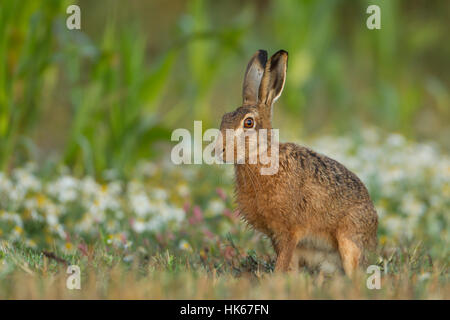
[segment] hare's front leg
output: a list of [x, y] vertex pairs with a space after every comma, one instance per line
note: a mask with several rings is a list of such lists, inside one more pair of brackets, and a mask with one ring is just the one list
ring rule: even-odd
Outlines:
[[277, 254], [277, 258], [275, 266], [275, 272], [284, 272], [288, 271], [295, 251], [299, 240], [299, 238], [297, 234], [294, 233], [280, 239], [276, 239], [276, 240], [271, 242], [274, 244], [274, 247]]

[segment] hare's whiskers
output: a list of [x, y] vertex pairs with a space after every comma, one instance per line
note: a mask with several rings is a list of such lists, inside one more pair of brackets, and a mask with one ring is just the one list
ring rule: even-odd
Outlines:
[[246, 166], [246, 164], [243, 164], [243, 169], [245, 170], [243, 170], [245, 174], [248, 178], [249, 179], [252, 186], [255, 192], [256, 195], [257, 193], [257, 189], [249, 172], [247, 171], [249, 171]]
[[[249, 168], [247, 164], [244, 164], [244, 168], [247, 170], [249, 177], [251, 180], [254, 187], [255, 193], [257, 195], [256, 191], [258, 190], [258, 191], [262, 190], [259, 188], [261, 187], [259, 183], [258, 185], [258, 180], [254, 173], [253, 173], [251, 168]], [[255, 183], [256, 185], [258, 188], [255, 187]]]

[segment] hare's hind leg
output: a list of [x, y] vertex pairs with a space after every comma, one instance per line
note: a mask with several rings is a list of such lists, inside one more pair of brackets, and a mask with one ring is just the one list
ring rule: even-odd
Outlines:
[[352, 275], [354, 270], [360, 265], [366, 263], [366, 252], [375, 250], [377, 242], [377, 230], [378, 220], [376, 212], [372, 204], [361, 207], [357, 207], [350, 211], [348, 215], [344, 218], [339, 227], [336, 234], [336, 239], [338, 243], [338, 248], [341, 258], [343, 267], [346, 274], [350, 276]]
[[365, 264], [367, 251], [371, 251], [376, 248], [377, 236], [376, 237], [378, 221], [377, 214], [372, 203], [369, 202], [349, 209], [346, 216], [341, 220], [336, 232], [336, 239], [338, 243], [338, 248], [341, 258], [343, 267], [346, 274], [351, 276], [357, 267], [362, 264]]
[[342, 263], [343, 268], [347, 276], [351, 276], [360, 264], [363, 254], [361, 248], [361, 246], [356, 243], [358, 242], [354, 240], [349, 236], [345, 234], [338, 234], [337, 238], [338, 244], [338, 248], [340, 255]]

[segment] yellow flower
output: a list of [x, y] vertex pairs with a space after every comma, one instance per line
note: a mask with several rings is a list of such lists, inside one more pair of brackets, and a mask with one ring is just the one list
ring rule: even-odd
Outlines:
[[23, 233], [23, 230], [20, 226], [16, 226], [14, 229], [15, 232], [20, 235], [21, 234]]
[[50, 235], [46, 235], [45, 238], [46, 243], [48, 244], [52, 244], [53, 242], [53, 240], [51, 236]]
[[69, 242], [66, 242], [65, 244], [65, 248], [68, 250], [72, 250], [73, 248], [73, 244]]
[[31, 216], [31, 211], [29, 209], [25, 209], [23, 213], [23, 217], [26, 219], [29, 219]]
[[120, 241], [120, 234], [109, 234], [107, 237], [107, 242], [108, 244], [112, 244], [114, 242]]
[[26, 241], [27, 245], [30, 247], [35, 248], [36, 246], [36, 242], [34, 240], [30, 239]]
[[36, 198], [38, 207], [41, 208], [44, 206], [47, 200], [46, 196], [42, 194], [38, 194]]
[[385, 235], [381, 235], [383, 236], [380, 236], [379, 241], [381, 245], [385, 245], [387, 241], [387, 237]]
[[192, 248], [188, 242], [184, 240], [182, 240], [179, 245], [179, 248], [182, 250], [191, 251], [192, 249]]
[[443, 189], [443, 195], [446, 197], [450, 197], [450, 184], [444, 184]]

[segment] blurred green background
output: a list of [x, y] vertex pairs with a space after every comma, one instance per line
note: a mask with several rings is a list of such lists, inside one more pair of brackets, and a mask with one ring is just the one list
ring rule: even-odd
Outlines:
[[[0, 172], [30, 160], [46, 163], [65, 163], [77, 174], [98, 175], [107, 168], [114, 168], [123, 176], [142, 158], [155, 159], [165, 154], [172, 130], [179, 127], [193, 128], [193, 120], [203, 120], [203, 128], [218, 127], [222, 114], [237, 107], [241, 101], [241, 82], [248, 59], [258, 48], [267, 49], [270, 55], [281, 48], [290, 52], [287, 83], [282, 97], [276, 105], [274, 126], [280, 128], [282, 140], [327, 134], [357, 134], [366, 126], [373, 126], [387, 132], [398, 132], [414, 140], [432, 140], [450, 150], [450, 116], [449, 75], [450, 66], [449, 1], [403, 0], [342, 1], [337, 0], [233, 1], [119, 1], [1, 0], [0, 5]], [[66, 7], [76, 3], [81, 7], [81, 30], [67, 30], [66, 25]], [[366, 9], [372, 3], [381, 7], [381, 30], [368, 30]]]

